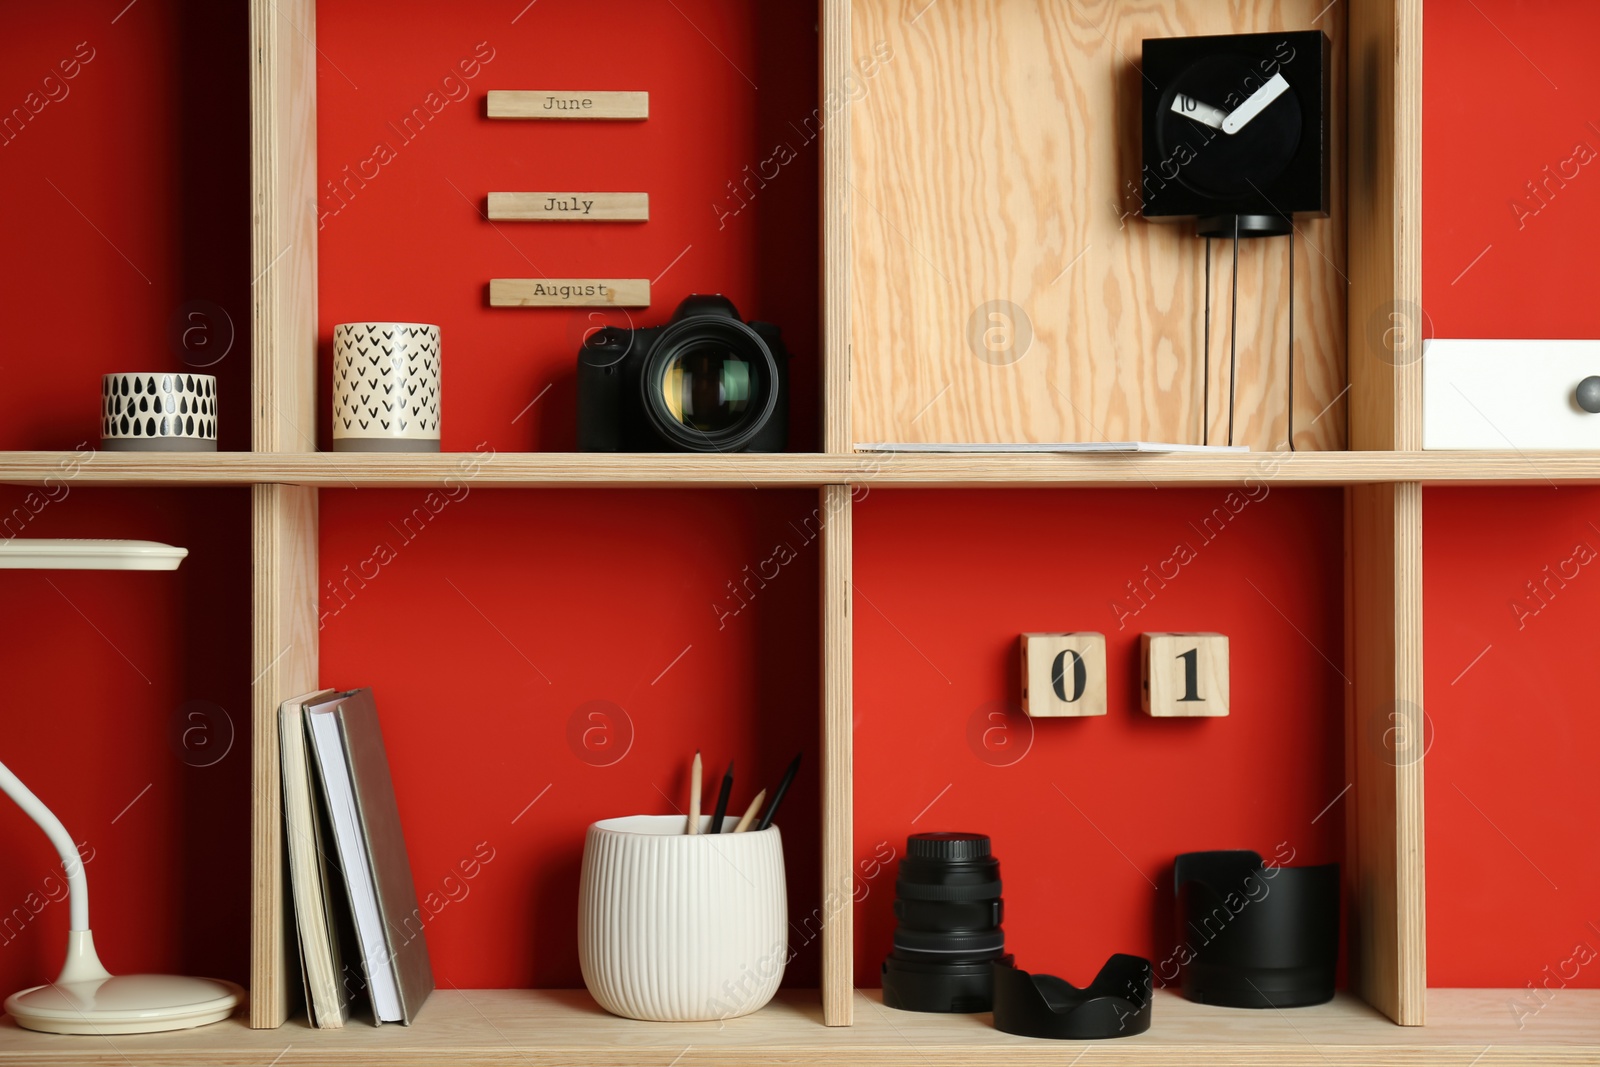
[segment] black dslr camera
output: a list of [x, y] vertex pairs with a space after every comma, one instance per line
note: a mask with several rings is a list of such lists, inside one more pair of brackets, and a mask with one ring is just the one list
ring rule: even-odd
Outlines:
[[788, 358], [778, 327], [765, 322], [742, 322], [733, 303], [720, 295], [692, 295], [683, 300], [666, 326], [635, 329], [604, 327], [586, 337], [578, 357], [578, 448], [583, 451], [781, 452], [786, 445], [788, 418]]

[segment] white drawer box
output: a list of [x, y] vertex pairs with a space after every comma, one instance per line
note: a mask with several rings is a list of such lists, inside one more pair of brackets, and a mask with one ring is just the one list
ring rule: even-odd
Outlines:
[[1584, 379], [1600, 374], [1600, 340], [1478, 340], [1436, 339], [1423, 341], [1423, 448], [1432, 449], [1600, 450], [1600, 414], [1590, 414], [1578, 405], [1577, 388]]

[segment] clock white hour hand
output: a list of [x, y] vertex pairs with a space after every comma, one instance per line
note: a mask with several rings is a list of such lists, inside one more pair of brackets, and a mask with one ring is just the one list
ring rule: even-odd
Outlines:
[[1171, 110], [1196, 122], [1214, 129], [1222, 129], [1228, 114], [1221, 109], [1201, 102], [1187, 95], [1180, 93], [1175, 96], [1171, 106]]
[[1291, 88], [1281, 73], [1277, 73], [1260, 88], [1234, 110], [1226, 116], [1220, 126], [1223, 132], [1231, 135], [1236, 134], [1280, 96]]

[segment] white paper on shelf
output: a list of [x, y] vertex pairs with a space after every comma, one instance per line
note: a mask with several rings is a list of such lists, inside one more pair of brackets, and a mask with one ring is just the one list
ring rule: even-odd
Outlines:
[[856, 443], [856, 451], [880, 452], [1018, 454], [1060, 453], [1067, 454], [1142, 453], [1152, 454], [1188, 452], [1249, 452], [1249, 446], [1206, 445], [1136, 441], [1098, 442], [988, 443], [904, 442], [885, 442]]

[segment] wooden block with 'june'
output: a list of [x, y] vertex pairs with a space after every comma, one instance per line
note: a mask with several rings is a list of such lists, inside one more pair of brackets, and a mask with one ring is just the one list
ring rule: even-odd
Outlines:
[[1213, 633], [1146, 633], [1141, 636], [1141, 659], [1142, 701], [1144, 710], [1153, 717], [1215, 717], [1229, 715], [1229, 637]]
[[606, 306], [636, 308], [648, 307], [650, 303], [650, 281], [642, 279], [493, 279], [490, 283], [490, 305], [494, 307], [587, 307]]
[[1025, 633], [1021, 635], [1023, 708], [1029, 717], [1073, 717], [1104, 716], [1107, 712], [1106, 644], [1104, 634], [1091, 632]]
[[649, 217], [648, 193], [564, 192], [490, 192], [487, 199], [488, 219], [495, 220], [561, 221], [647, 221]]
[[649, 93], [640, 91], [544, 90], [533, 91], [490, 90], [487, 94], [487, 117], [494, 119], [605, 120], [643, 120], [649, 118]]

